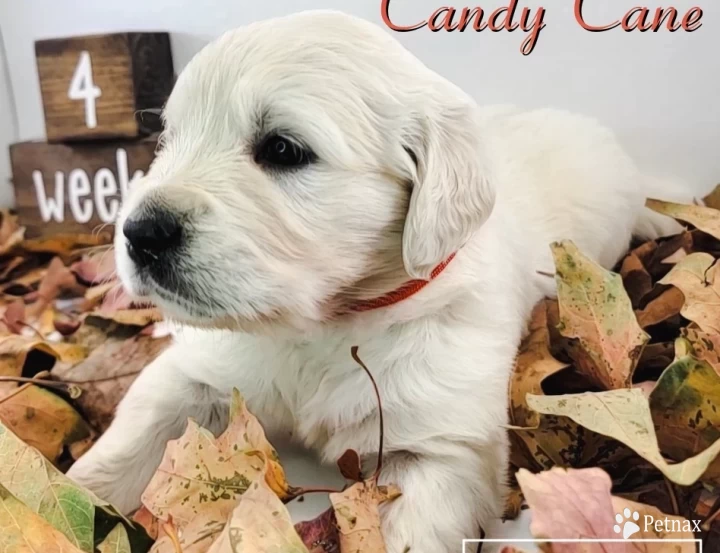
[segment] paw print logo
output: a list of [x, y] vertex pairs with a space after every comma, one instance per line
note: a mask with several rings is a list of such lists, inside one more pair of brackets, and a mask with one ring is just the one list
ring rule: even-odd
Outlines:
[[637, 523], [640, 516], [637, 511], [631, 511], [629, 508], [625, 508], [622, 514], [616, 514], [615, 519], [617, 523], [613, 528], [616, 534], [622, 533], [623, 539], [627, 539], [639, 531], [641, 530]]

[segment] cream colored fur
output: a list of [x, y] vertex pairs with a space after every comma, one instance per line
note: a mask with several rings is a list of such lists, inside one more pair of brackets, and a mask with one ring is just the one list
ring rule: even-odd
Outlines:
[[[483, 107], [416, 59], [385, 31], [359, 19], [331, 12], [311, 12], [253, 24], [226, 34], [200, 52], [182, 73], [166, 108], [164, 144], [147, 176], [135, 184], [117, 225], [117, 265], [128, 291], [152, 300], [181, 325], [173, 346], [145, 369], [119, 407], [113, 426], [71, 470], [69, 475], [126, 511], [137, 508], [143, 490], [158, 464], [166, 442], [182, 433], [187, 416], [217, 431], [223, 427], [228, 393], [237, 386], [274, 439], [298, 440], [332, 463], [349, 447], [370, 458], [378, 451], [377, 403], [369, 380], [350, 357], [354, 344], [380, 385], [386, 423], [384, 480], [398, 484], [404, 495], [382, 511], [388, 553], [453, 553], [502, 513], [508, 455], [506, 432], [507, 386], [516, 350], [532, 306], [553, 291], [553, 280], [537, 272], [553, 270], [549, 245], [554, 240], [572, 239], [583, 252], [610, 268], [627, 248], [634, 228], [650, 236], [674, 227], [642, 210], [651, 186], [607, 130], [590, 118], [549, 109], [525, 111], [511, 107]], [[121, 224], [151, 200], [183, 214], [191, 240], [169, 269], [192, 293], [182, 293], [140, 277], [127, 252]], [[298, 135], [318, 156], [310, 166], [287, 172], [272, 172], [253, 162], [252, 145], [269, 127]], [[416, 295], [392, 307], [357, 315], [335, 316], [356, 299], [377, 297], [414, 277], [425, 277], [455, 250], [459, 253], [441, 276]]]

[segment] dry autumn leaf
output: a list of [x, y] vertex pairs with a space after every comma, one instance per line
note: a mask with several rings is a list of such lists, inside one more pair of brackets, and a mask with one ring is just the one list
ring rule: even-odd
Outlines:
[[65, 447], [90, 436], [90, 429], [75, 409], [64, 399], [44, 388], [31, 384], [27, 384], [10, 395], [0, 400], [0, 420], [14, 433], [27, 444], [34, 447], [52, 462], [56, 462]]
[[705, 206], [716, 209], [720, 209], [720, 185], [717, 185], [712, 192], [703, 198], [703, 203], [704, 201]]
[[639, 310], [636, 314], [639, 325], [644, 329], [648, 327], [661, 323], [680, 313], [685, 300], [684, 295], [676, 287], [670, 287], [646, 305], [643, 309]]
[[81, 550], [71, 543], [65, 535], [54, 528], [31, 510], [15, 497], [4, 487], [0, 484], [0, 550], [9, 553], [81, 553]]
[[[23, 442], [0, 423], [0, 485], [7, 489], [13, 496], [63, 534], [76, 547], [86, 553], [94, 553], [94, 535], [96, 524], [107, 525], [114, 525], [125, 520], [113, 507], [77, 485], [59, 471], [36, 450]], [[147, 543], [147, 537], [144, 532], [138, 529], [133, 529], [132, 540], [140, 544]]]
[[[662, 374], [650, 396], [649, 402], [662, 450], [676, 460], [683, 460], [704, 451], [720, 438], [720, 414], [716, 408], [720, 403], [720, 377], [710, 365], [689, 355], [684, 355], [672, 363]], [[685, 340], [680, 338], [679, 350]], [[684, 347], [691, 349], [689, 341]]]
[[340, 553], [339, 537], [336, 517], [333, 509], [330, 508], [324, 512], [313, 520], [301, 522], [295, 525], [295, 529], [310, 553]]
[[113, 239], [107, 234], [58, 234], [48, 237], [25, 240], [19, 245], [24, 251], [37, 254], [37, 253], [52, 254], [62, 257], [68, 257], [76, 250], [100, 246], [104, 246], [110, 243]]
[[[581, 470], [554, 468], [536, 475], [521, 469], [517, 474], [517, 479], [532, 513], [531, 532], [536, 539], [611, 539], [619, 537], [613, 530], [615, 522], [610, 492], [611, 481], [608, 475], [602, 470], [595, 468]], [[554, 543], [552, 549], [553, 553], [585, 553], [606, 551], [608, 553], [625, 553], [625, 545], [612, 543], [602, 544]]]
[[[289, 514], [286, 508], [264, 479], [261, 477], [256, 479], [238, 501], [230, 516], [224, 529], [207, 553], [309, 553], [302, 540], [295, 530]], [[366, 551], [376, 553], [376, 549]]]
[[[220, 532], [238, 500], [255, 480], [264, 478], [272, 490], [280, 497], [289, 497], [290, 488], [286, 481], [275, 451], [267, 440], [260, 424], [248, 411], [240, 394], [235, 389], [230, 414], [230, 422], [226, 431], [217, 438], [190, 419], [185, 433], [180, 439], [169, 442], [160, 466], [142, 496], [143, 505], [157, 518], [164, 521], [172, 520], [180, 536], [180, 543], [185, 553], [204, 551]], [[155, 547], [154, 551], [172, 551], [172, 544], [168, 543], [166, 548]]]
[[129, 539], [127, 532], [122, 524], [117, 524], [97, 548], [99, 553], [132, 553]]
[[720, 211], [709, 207], [693, 205], [680, 204], [653, 199], [649, 199], [645, 202], [647, 207], [657, 212], [683, 222], [688, 223], [719, 240], [720, 240]]
[[566, 337], [577, 341], [581, 355], [574, 359], [578, 370], [603, 388], [621, 388], [629, 386], [638, 359], [649, 337], [639, 326], [620, 276], [604, 269], [581, 254], [575, 245], [570, 242], [554, 243], [552, 247], [557, 273], [556, 277], [560, 315], [560, 333]]
[[[693, 540], [692, 533], [682, 529], [692, 527], [686, 519], [665, 514], [653, 507], [611, 496], [612, 482], [606, 473], [599, 469], [567, 470], [556, 468], [549, 471], [534, 475], [526, 471], [520, 471], [517, 477], [532, 512], [531, 532], [538, 539], [550, 539], [611, 540], [604, 543], [555, 543], [543, 549], [555, 553], [694, 553], [696, 544], [688, 541], [680, 542], [671, 540]], [[664, 523], [668, 520], [670, 529], [675, 524], [680, 530], [676, 532], [656, 529], [655, 525], [648, 524], [646, 516]], [[663, 540], [667, 542], [641, 543], [623, 543], [620, 538]]]
[[715, 281], [716, 269], [716, 260], [709, 253], [692, 253], [677, 264], [673, 268], [660, 282], [662, 284], [675, 286], [683, 293], [685, 301], [680, 313], [687, 319], [694, 322], [704, 331], [714, 334], [720, 334], [720, 282]]
[[155, 308], [146, 308], [142, 309], [121, 309], [117, 310], [101, 309], [91, 312], [89, 315], [112, 320], [120, 324], [132, 326], [138, 326], [143, 327], [155, 322], [162, 320], [162, 316], [159, 310]]
[[114, 331], [108, 329], [104, 332], [87, 321], [74, 337], [89, 345], [67, 343], [62, 346], [69, 348], [74, 347], [90, 351], [87, 357], [79, 362], [64, 362], [65, 358], [53, 368], [51, 373], [54, 379], [65, 381], [84, 382], [80, 386], [83, 392], [76, 402], [91, 425], [99, 430], [104, 431], [111, 423], [116, 407], [142, 369], [168, 347], [171, 338], [154, 339], [149, 336], [139, 336], [136, 329], [119, 327]]
[[378, 486], [376, 479], [372, 479], [357, 483], [341, 493], [331, 493], [329, 497], [334, 510], [339, 532], [340, 549], [344, 553], [360, 553], [366, 551], [376, 553], [385, 553], [384, 539], [381, 532], [379, 506], [384, 503], [395, 499], [400, 496], [400, 491], [394, 486]]
[[545, 378], [560, 371], [568, 366], [553, 357], [549, 349], [549, 334], [547, 317], [548, 301], [543, 301], [538, 304], [533, 311], [529, 325], [529, 333], [523, 341], [521, 345], [510, 384], [510, 414], [511, 424], [523, 427], [537, 426], [539, 422], [539, 415], [528, 409], [525, 398], [528, 393], [538, 394], [542, 393], [542, 383]]
[[32, 369], [30, 376], [42, 371], [50, 370], [55, 364], [59, 356], [56, 350], [42, 340], [15, 335], [0, 336], [0, 376], [18, 377], [23, 375], [25, 368]]
[[610, 437], [626, 445], [661, 471], [670, 480], [681, 485], [690, 485], [699, 480], [720, 451], [720, 440], [701, 453], [676, 464], [670, 464], [663, 457], [660, 452], [648, 401], [640, 389], [624, 389], [604, 392], [577, 394], [550, 397], [544, 396], [528, 395], [527, 399], [529, 407], [543, 414], [567, 417], [591, 431]]
[[620, 274], [622, 278], [624, 287], [628, 294], [631, 300], [633, 308], [637, 308], [642, 298], [652, 290], [652, 278], [643, 265], [641, 260], [636, 253], [630, 252], [621, 263]]

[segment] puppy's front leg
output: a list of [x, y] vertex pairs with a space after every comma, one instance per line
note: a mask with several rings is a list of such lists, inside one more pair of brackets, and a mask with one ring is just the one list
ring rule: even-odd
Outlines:
[[218, 396], [208, 387], [193, 381], [186, 376], [182, 367], [189, 357], [184, 345], [174, 344], [143, 370], [119, 405], [113, 423], [93, 447], [71, 467], [68, 476], [127, 513], [140, 506], [140, 497], [161, 460], [167, 441], [179, 437], [183, 432], [188, 417], [193, 417], [200, 424], [214, 431], [220, 431], [226, 422], [227, 409], [218, 407]]
[[[462, 553], [464, 539], [480, 538], [480, 530], [502, 515], [505, 485], [506, 448], [504, 444], [474, 448], [468, 445], [438, 444], [438, 454], [393, 453], [387, 456], [381, 476], [382, 483], [395, 483], [401, 488], [402, 496], [383, 507], [383, 532], [389, 553]], [[477, 546], [468, 544], [465, 552], [475, 551]]]

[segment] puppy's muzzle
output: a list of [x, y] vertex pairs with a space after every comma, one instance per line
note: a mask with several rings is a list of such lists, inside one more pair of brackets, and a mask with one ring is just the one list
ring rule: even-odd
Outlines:
[[139, 267], [146, 267], [160, 261], [162, 257], [171, 251], [176, 249], [181, 245], [184, 233], [181, 222], [176, 215], [164, 208], [144, 209], [139, 216], [128, 218], [123, 225], [123, 233], [127, 241], [128, 253], [133, 262]]

